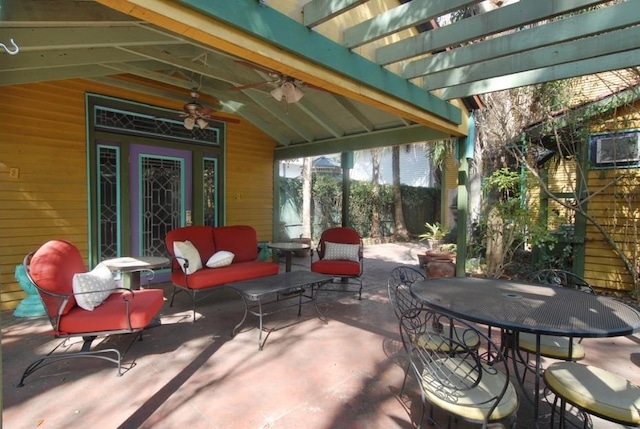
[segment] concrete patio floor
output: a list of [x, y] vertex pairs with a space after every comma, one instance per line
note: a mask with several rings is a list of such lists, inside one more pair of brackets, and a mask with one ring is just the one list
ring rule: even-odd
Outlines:
[[[204, 428], [358, 428], [377, 429], [414, 427], [420, 415], [420, 398], [416, 381], [410, 378], [404, 397], [398, 396], [406, 362], [398, 331], [398, 324], [389, 306], [386, 287], [388, 275], [395, 266], [402, 264], [417, 265], [418, 244], [366, 245], [363, 298], [358, 302], [356, 294], [331, 294], [320, 302], [329, 320], [326, 325], [319, 320], [312, 306], [303, 307], [303, 315], [298, 319], [295, 310], [266, 318], [267, 327], [283, 327], [269, 334], [263, 351], [257, 351], [257, 319], [250, 316], [239, 334], [231, 338], [231, 330], [242, 317], [243, 303], [233, 292], [222, 292], [208, 297], [198, 303], [198, 320], [192, 324], [189, 297], [179, 294], [173, 307], [165, 306], [160, 313], [162, 325], [146, 331], [141, 342], [136, 341], [125, 355], [125, 374], [118, 378], [113, 364], [93, 359], [63, 360], [41, 369], [29, 377], [22, 388], [16, 387], [24, 368], [38, 356], [48, 353], [58, 341], [43, 334], [50, 327], [45, 319], [17, 319], [9, 312], [2, 312], [3, 427], [8, 429], [31, 428]], [[640, 384], [640, 336], [583, 340], [588, 355], [585, 362], [606, 368]], [[534, 428], [531, 406], [522, 399], [517, 422], [517, 428]], [[98, 345], [102, 348], [126, 348], [131, 338], [124, 336], [105, 340]], [[624, 427], [593, 418], [593, 428], [604, 429]], [[309, 265], [308, 258], [294, 258], [294, 269], [307, 270]], [[459, 422], [454, 428], [478, 427]], [[163, 285], [166, 297], [170, 296], [168, 285]], [[537, 427], [549, 427], [544, 421]], [[438, 412], [439, 422], [446, 422]]]

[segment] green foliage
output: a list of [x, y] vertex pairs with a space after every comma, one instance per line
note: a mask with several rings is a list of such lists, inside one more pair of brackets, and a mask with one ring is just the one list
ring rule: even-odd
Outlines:
[[429, 156], [435, 166], [441, 167], [444, 163], [446, 159], [451, 157], [453, 153], [453, 140], [441, 140], [432, 143], [428, 146], [429, 148]]
[[[367, 237], [371, 236], [372, 220], [372, 215], [374, 211], [374, 202], [372, 198], [373, 192], [373, 184], [369, 182], [355, 181], [351, 183], [349, 206], [353, 226], [360, 231], [362, 235]], [[393, 217], [393, 189], [392, 185], [380, 185], [377, 203], [377, 209], [380, 216], [381, 226], [381, 232], [385, 235], [390, 235]]]
[[[340, 178], [325, 174], [313, 175], [312, 198], [312, 219], [313, 225], [312, 238], [317, 239], [320, 232], [327, 228], [341, 224], [342, 206], [342, 183]], [[402, 200], [405, 216], [405, 222], [409, 231], [417, 235], [422, 230], [425, 220], [434, 220], [439, 210], [439, 190], [431, 188], [417, 187], [401, 185]], [[349, 207], [351, 218], [351, 226], [359, 231], [363, 237], [370, 237], [374, 206], [373, 195], [373, 184], [369, 182], [357, 181], [351, 181]], [[298, 178], [292, 179], [280, 178], [280, 186], [281, 214], [287, 214], [295, 216], [301, 216], [302, 201], [302, 181]], [[392, 185], [380, 185], [377, 201], [377, 209], [379, 213], [381, 233], [385, 236], [392, 235], [394, 223], [394, 201]]]
[[425, 223], [426, 232], [419, 235], [419, 240], [443, 240], [446, 235], [447, 231], [441, 223], [437, 222], [431, 223]]
[[520, 174], [518, 172], [510, 170], [506, 167], [500, 169], [493, 172], [487, 179], [484, 184], [485, 190], [490, 192], [493, 191], [499, 192], [503, 201], [518, 194], [521, 178]]
[[340, 180], [330, 175], [322, 174], [314, 174], [312, 189], [313, 201], [315, 209], [315, 224], [318, 225], [320, 231], [332, 227], [341, 223], [342, 192]]
[[290, 205], [293, 207], [301, 207], [303, 198], [302, 193], [302, 181], [298, 179], [284, 178], [280, 178], [280, 198], [282, 204]]

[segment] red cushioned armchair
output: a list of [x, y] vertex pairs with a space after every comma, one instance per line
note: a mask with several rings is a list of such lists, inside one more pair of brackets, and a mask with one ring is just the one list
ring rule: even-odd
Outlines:
[[[131, 290], [122, 288], [108, 289], [107, 295], [102, 302], [90, 311], [83, 308], [76, 302], [80, 295], [90, 295], [96, 293], [105, 293], [87, 291], [74, 295], [73, 284], [74, 275], [88, 272], [81, 255], [75, 244], [62, 240], [51, 240], [24, 258], [23, 265], [28, 276], [35, 286], [44, 304], [56, 338], [64, 338], [63, 343], [59, 344], [48, 354], [38, 359], [26, 368], [18, 385], [21, 388], [26, 377], [43, 367], [62, 359], [81, 357], [97, 358], [115, 363], [118, 369], [117, 376], [121, 375], [122, 354], [116, 349], [91, 350], [91, 344], [96, 337], [118, 334], [139, 333], [134, 338], [139, 337], [142, 330], [152, 325], [163, 304], [163, 290], [159, 289]], [[81, 349], [75, 352], [55, 353], [60, 348], [68, 348], [72, 346], [68, 340], [73, 337], [82, 337], [83, 341]]]
[[[339, 283], [343, 285], [348, 285], [350, 284], [358, 286], [358, 299], [361, 299], [362, 287], [362, 283], [361, 276], [363, 272], [363, 246], [361, 236], [356, 230], [346, 227], [335, 227], [326, 230], [322, 233], [316, 251], [319, 260], [314, 261], [314, 251], [311, 252], [311, 271], [339, 278]], [[350, 291], [347, 287], [336, 290], [343, 291]], [[323, 287], [323, 291], [328, 290]]]

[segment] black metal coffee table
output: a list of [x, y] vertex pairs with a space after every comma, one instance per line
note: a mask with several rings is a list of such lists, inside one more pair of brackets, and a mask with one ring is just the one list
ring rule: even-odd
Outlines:
[[242, 320], [234, 327], [232, 335], [236, 334], [237, 330], [244, 324], [249, 312], [259, 318], [259, 330], [258, 347], [261, 351], [267, 338], [262, 342], [263, 322], [264, 316], [298, 306], [298, 316], [300, 316], [302, 305], [313, 303], [321, 320], [327, 323], [327, 319], [320, 309], [317, 304], [318, 293], [323, 285], [332, 281], [332, 277], [311, 272], [303, 271], [292, 271], [245, 281], [228, 284], [229, 288], [236, 291], [243, 299], [245, 306], [245, 310]]

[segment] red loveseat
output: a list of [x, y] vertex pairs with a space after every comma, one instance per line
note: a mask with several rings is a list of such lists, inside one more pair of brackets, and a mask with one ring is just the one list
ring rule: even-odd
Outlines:
[[[175, 229], [168, 232], [165, 238], [165, 245], [172, 258], [171, 277], [174, 288], [170, 303], [172, 307], [175, 294], [183, 290], [189, 293], [192, 299], [193, 318], [194, 322], [196, 317], [195, 311], [196, 293], [221, 287], [229, 283], [278, 274], [279, 268], [278, 264], [268, 261], [259, 261], [257, 235], [254, 227], [243, 225], [214, 227], [206, 226], [189, 226]], [[174, 243], [190, 241], [199, 253], [201, 268], [190, 274], [187, 268], [196, 262], [177, 256], [174, 251]], [[215, 254], [221, 251], [233, 252], [233, 259], [230, 265], [212, 268], [206, 266], [207, 261]]]

